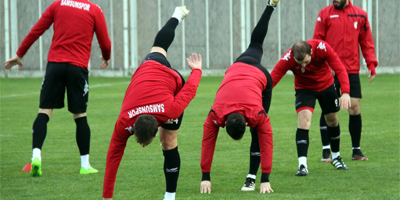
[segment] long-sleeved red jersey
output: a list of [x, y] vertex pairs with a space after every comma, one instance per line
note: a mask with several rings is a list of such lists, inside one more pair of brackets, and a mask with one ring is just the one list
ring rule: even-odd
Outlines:
[[104, 15], [100, 7], [86, 0], [59, 0], [52, 3], [45, 11], [37, 23], [33, 27], [29, 33], [24, 39], [17, 52], [18, 57], [23, 57], [34, 42], [53, 24], [54, 32], [50, 49], [48, 55], [48, 62], [68, 63], [83, 68], [87, 68], [90, 56], [93, 37], [93, 33], [95, 33], [101, 49], [103, 58], [106, 60], [110, 60], [111, 46], [111, 42], [108, 35], [106, 23]]
[[353, 5], [350, 0], [349, 0], [349, 4], [342, 9], [335, 9], [333, 5], [328, 6], [322, 9], [318, 15], [313, 38], [316, 39], [320, 39], [326, 41], [336, 52], [347, 70], [348, 74], [359, 74], [360, 66], [359, 57], [360, 59], [359, 50], [359, 44], [361, 47], [362, 52], [367, 64], [368, 69], [371, 70], [372, 75], [376, 74], [375, 69], [378, 65], [375, 54], [374, 44], [367, 13], [363, 10]]
[[114, 185], [118, 168], [120, 163], [129, 137], [133, 135], [133, 126], [138, 116], [142, 114], [151, 114], [157, 119], [159, 126], [170, 120], [177, 119], [183, 112], [195, 95], [201, 78], [202, 70], [194, 69], [184, 85], [180, 76], [176, 71], [152, 60], [148, 60], [141, 64], [134, 74], [125, 95], [119, 117], [116, 123], [114, 131], [111, 140], [107, 156], [107, 162], [103, 190], [103, 197], [110, 198], [113, 196]]
[[311, 62], [304, 68], [297, 64], [292, 54], [291, 49], [284, 54], [271, 73], [271, 75], [273, 82], [273, 88], [290, 69], [293, 73], [295, 78], [295, 89], [306, 89], [318, 92], [324, 91], [334, 83], [334, 79], [330, 70], [331, 67], [340, 81], [342, 93], [346, 93], [350, 94], [350, 89], [348, 75], [345, 68], [337, 55], [330, 45], [323, 41], [314, 39], [306, 42], [311, 46], [312, 55], [311, 53]]
[[273, 144], [272, 130], [269, 117], [267, 115], [262, 105], [262, 92], [266, 87], [267, 83], [267, 79], [264, 73], [259, 69], [253, 66], [240, 62], [235, 63], [226, 71], [225, 76], [219, 89], [216, 95], [215, 101], [207, 118], [204, 124], [204, 127], [202, 143], [201, 166], [202, 172], [210, 172], [217, 138], [219, 130], [219, 127], [225, 127], [225, 122], [229, 114], [236, 112], [242, 114], [245, 118], [249, 126], [257, 129], [259, 140], [261, 159], [261, 165], [262, 173], [270, 173], [272, 166]]

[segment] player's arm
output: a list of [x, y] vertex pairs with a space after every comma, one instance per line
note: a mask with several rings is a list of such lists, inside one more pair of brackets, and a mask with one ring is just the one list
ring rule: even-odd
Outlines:
[[59, 4], [59, 2], [55, 2], [47, 8], [38, 21], [32, 28], [28, 34], [24, 39], [21, 44], [17, 52], [17, 56], [21, 57], [22, 58], [26, 53], [33, 43], [51, 26], [54, 21], [54, 16], [53, 7], [57, 4]]
[[173, 100], [172, 107], [174, 112], [171, 115], [172, 118], [177, 118], [182, 114], [184, 110], [189, 104], [191, 100], [195, 97], [202, 73], [201, 69], [202, 67], [202, 59], [200, 53], [199, 55], [195, 54], [192, 54], [187, 60], [189, 66], [192, 70], [191, 74], [186, 82], [182, 88], [175, 97], [174, 102]]
[[101, 58], [103, 62], [100, 67], [102, 69], [106, 68], [108, 65], [108, 60], [110, 60], [111, 52], [111, 42], [109, 37], [106, 23], [104, 15], [99, 6], [95, 11], [95, 33], [102, 53]]
[[335, 74], [339, 80], [341, 87], [342, 94], [343, 93], [350, 93], [350, 87], [349, 83], [348, 74], [345, 67], [341, 61], [340, 60], [337, 54], [331, 47], [328, 43], [324, 42], [323, 42], [326, 48], [326, 51], [322, 50], [318, 50], [320, 51], [325, 54], [326, 55], [324, 55], [328, 64], [335, 73]]
[[265, 193], [265, 192], [269, 193], [273, 191], [270, 184], [269, 178], [271, 171], [272, 167], [273, 145], [273, 137], [272, 130], [270, 122], [270, 119], [266, 116], [262, 117], [256, 128], [258, 133], [260, 150], [262, 175], [261, 178], [260, 193]]
[[201, 159], [202, 180], [201, 182], [200, 193], [211, 193], [211, 181], [210, 174], [213, 157], [217, 138], [219, 129], [219, 126], [214, 123], [209, 115], [213, 115], [210, 110], [210, 113], [205, 122], [203, 132], [202, 146]]
[[375, 78], [376, 73], [375, 69], [378, 65], [378, 63], [375, 54], [375, 49], [371, 30], [367, 15], [366, 16], [365, 23], [363, 27], [361, 27], [361, 29], [359, 37], [359, 42], [363, 56], [364, 57], [367, 64], [368, 70], [368, 77], [370, 77], [369, 83], [370, 82], [372, 82]]
[[127, 143], [127, 139], [131, 136], [125, 132], [121, 133], [118, 135], [115, 130], [114, 132], [109, 146], [106, 163], [106, 168], [103, 187], [103, 198], [112, 198], [113, 196], [114, 186], [118, 169]]
[[348, 75], [344, 65], [343, 65], [335, 51], [331, 48], [329, 44], [325, 43], [326, 50], [325, 54], [327, 59], [327, 62], [331, 68], [334, 72], [340, 83], [342, 94], [341, 98], [339, 100], [339, 105], [340, 105], [342, 109], [347, 110], [350, 106], [351, 108], [350, 91], [350, 87]]
[[273, 89], [277, 84], [279, 82], [289, 69], [290, 67], [293, 63], [294, 62], [291, 54], [291, 50], [290, 50], [286, 52], [275, 66], [271, 73], [272, 80], [273, 84]]
[[55, 2], [47, 8], [38, 21], [32, 28], [26, 37], [25, 37], [17, 51], [16, 56], [4, 62], [4, 68], [6, 69], [10, 69], [14, 66], [17, 65], [19, 66], [18, 70], [21, 70], [23, 66], [22, 58], [26, 53], [34, 42], [50, 27], [54, 20], [53, 17], [53, 7], [56, 2]]
[[316, 39], [325, 40], [326, 34], [325, 21], [324, 14], [323, 10], [321, 10], [318, 15], [317, 18], [314, 31], [313, 39]]

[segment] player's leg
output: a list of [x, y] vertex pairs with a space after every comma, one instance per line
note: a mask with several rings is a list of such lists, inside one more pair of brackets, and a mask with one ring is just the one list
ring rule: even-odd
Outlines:
[[171, 45], [174, 39], [175, 35], [175, 30], [179, 23], [180, 22], [187, 16], [189, 12], [184, 5], [180, 7], [176, 7], [174, 12], [172, 16], [166, 23], [159, 31], [156, 36], [154, 41], [153, 46], [150, 52], [152, 53], [155, 52], [163, 54], [166, 58], [169, 46]]
[[361, 97], [362, 99], [361, 86], [360, 80], [358, 74], [351, 74], [350, 76], [349, 74], [350, 86], [351, 106], [348, 111], [349, 111], [349, 131], [351, 136], [353, 153], [352, 155], [352, 159], [355, 160], [367, 160], [369, 159], [362, 154], [360, 145], [362, 129], [361, 106]]
[[255, 182], [257, 173], [260, 163], [260, 150], [258, 136], [257, 130], [253, 128], [250, 129], [250, 130], [252, 138], [251, 142], [250, 151], [250, 161], [249, 172], [246, 178], [246, 180], [242, 188], [240, 189], [243, 191], [254, 191], [255, 189]]
[[67, 77], [66, 85], [67, 89], [68, 109], [73, 115], [74, 120], [76, 125], [76, 140], [77, 144], [80, 154], [81, 161], [80, 174], [87, 174], [96, 173], [99, 171], [91, 167], [89, 160], [90, 142], [91, 133], [90, 128], [87, 121], [86, 112], [88, 101], [89, 91], [88, 70], [72, 65], [68, 65], [66, 77]]
[[306, 176], [308, 173], [307, 158], [309, 143], [309, 130], [311, 123], [312, 114], [314, 110], [316, 99], [315, 93], [309, 90], [296, 90], [296, 99], [295, 103], [296, 107], [296, 111], [298, 116], [298, 126], [296, 132], [296, 144], [298, 157], [299, 167], [296, 176]]
[[159, 130], [162, 147], [164, 158], [164, 173], [166, 181], [166, 191], [164, 197], [165, 200], [174, 200], [176, 192], [178, 179], [180, 170], [180, 163], [181, 165], [180, 155], [178, 149], [177, 137], [178, 135], [178, 130], [182, 122], [183, 114], [177, 119], [172, 119], [165, 123]]
[[[321, 113], [320, 122], [320, 130], [322, 145], [323, 150], [322, 153], [322, 157], [321, 161], [324, 162], [331, 162], [332, 158], [331, 160], [330, 153], [331, 155], [330, 144], [329, 134], [328, 132], [324, 114]], [[341, 96], [340, 91], [340, 82], [336, 76], [334, 78], [334, 86], [338, 97], [340, 97]]]
[[309, 130], [311, 122], [312, 115], [312, 111], [308, 109], [304, 109], [298, 112], [298, 127], [296, 131], [296, 144], [298, 157], [299, 167], [298, 171], [295, 176], [305, 176], [308, 174], [307, 157], [309, 145]]
[[[268, 26], [270, 18], [274, 10], [273, 6], [267, 5], [257, 24], [253, 30], [251, 37], [250, 44], [247, 50], [241, 54], [235, 62], [244, 62], [243, 60], [243, 59], [248, 60], [248, 57], [254, 58], [256, 60], [252, 62], [260, 63], [262, 58], [263, 50], [262, 48], [265, 37], [268, 31]], [[245, 62], [246, 63], [254, 65], [255, 63], [251, 63]]]
[[339, 170], [347, 170], [347, 167], [340, 156], [340, 128], [337, 113], [340, 109], [339, 104], [339, 100], [335, 89], [333, 85], [324, 91], [319, 93], [318, 98], [321, 107], [322, 113], [325, 117], [325, 120], [327, 124], [327, 130], [329, 135], [331, 147], [332, 155], [332, 164]]
[[63, 69], [65, 64], [48, 62], [50, 63], [47, 64], [45, 77], [43, 79], [40, 97], [40, 101], [39, 110], [38, 114], [33, 124], [32, 131], [32, 159], [31, 176], [42, 176], [41, 167], [41, 150], [47, 134], [47, 124], [52, 114], [54, 108], [64, 108], [65, 83], [63, 77], [62, 77], [64, 73]]
[[321, 113], [320, 122], [320, 130], [322, 145], [322, 149], [323, 147], [321, 162], [330, 162], [331, 160], [330, 156], [331, 152], [330, 147], [329, 134], [327, 128], [327, 126], [324, 115], [322, 114]]
[[[263, 13], [252, 33], [251, 40], [250, 44], [247, 50], [239, 56], [235, 62], [241, 62], [253, 65], [263, 71], [267, 78], [268, 82], [267, 89], [263, 93], [263, 105], [266, 112], [268, 112], [270, 105], [272, 85], [272, 79], [271, 79], [268, 71], [260, 64], [263, 52], [262, 46], [266, 35], [268, 31], [268, 26], [270, 18], [274, 8], [268, 4]], [[250, 166], [249, 173], [246, 178], [245, 184], [242, 188], [243, 191], [252, 191], [256, 188], [254, 184], [256, 176], [257, 171], [260, 164], [258, 137], [256, 130], [251, 129], [252, 137], [252, 141], [250, 149]], [[258, 152], [258, 156], [255, 156], [254, 152]], [[276, 2], [275, 6], [280, 1], [274, 1]], [[256, 149], [258, 145], [258, 150]]]
[[41, 150], [45, 139], [47, 134], [47, 124], [49, 120], [52, 113], [53, 109], [39, 109], [39, 112], [33, 124], [32, 133], [32, 146], [31, 175], [34, 176], [40, 176], [42, 175], [41, 166]]
[[346, 170], [349, 168], [344, 164], [343, 160], [340, 155], [340, 128], [337, 117], [337, 113], [335, 112], [333, 113], [329, 113], [325, 115], [325, 119], [327, 123], [327, 127], [329, 134], [331, 146], [332, 154], [332, 165], [336, 167], [339, 170]]

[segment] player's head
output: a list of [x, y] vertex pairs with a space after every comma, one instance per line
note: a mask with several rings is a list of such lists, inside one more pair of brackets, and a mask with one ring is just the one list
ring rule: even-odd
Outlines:
[[337, 9], [343, 9], [347, 3], [348, 0], [333, 0], [333, 4], [336, 10]]
[[136, 120], [135, 124], [134, 125], [134, 134], [136, 137], [137, 142], [143, 146], [144, 147], [151, 143], [156, 135], [156, 134], [158, 130], [158, 124], [156, 119], [153, 115], [143, 114], [145, 115], [140, 115]]
[[229, 115], [226, 122], [226, 130], [227, 132], [230, 136], [232, 138], [235, 140], [240, 140], [243, 136], [246, 129], [246, 123], [245, 119], [242, 114], [237, 113], [233, 113]]
[[301, 65], [303, 67], [307, 66], [311, 61], [311, 48], [309, 44], [305, 41], [299, 41], [294, 44], [292, 48], [292, 53], [295, 60], [297, 64]]

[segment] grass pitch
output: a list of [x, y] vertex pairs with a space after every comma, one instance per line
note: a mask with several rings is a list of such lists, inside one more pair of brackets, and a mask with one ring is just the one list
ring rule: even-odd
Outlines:
[[[319, 121], [320, 109], [318, 105], [314, 113], [310, 133], [310, 144], [308, 156], [309, 175], [305, 177], [294, 177], [298, 166], [295, 142], [297, 118], [294, 106], [295, 99], [293, 81], [293, 76], [285, 76], [273, 91], [272, 103], [269, 115], [274, 133], [274, 154], [272, 171], [270, 179], [271, 185], [275, 192], [270, 194], [259, 194], [260, 170], [258, 174], [256, 192], [244, 192], [240, 191], [248, 171], [250, 135], [248, 130], [241, 141], [233, 141], [222, 128], [219, 134], [211, 173], [212, 194], [199, 194], [201, 176], [200, 163], [202, 127], [223, 77], [203, 77], [196, 96], [186, 110], [179, 135], [178, 144], [181, 157], [181, 169], [176, 198], [181, 199], [318, 199], [400, 199], [400, 156], [399, 152], [400, 108], [400, 83], [398, 75], [378, 75], [373, 83], [369, 83], [366, 75], [361, 75], [363, 95], [362, 106], [363, 132], [361, 144], [363, 152], [370, 160], [366, 161], [351, 161], [351, 142], [348, 130], [348, 115], [346, 111], [339, 112], [342, 135], [341, 140], [341, 154], [349, 171], [339, 171], [329, 164], [320, 162], [322, 151], [319, 130]], [[79, 175], [80, 163], [79, 153], [75, 140], [75, 124], [71, 114], [65, 109], [55, 110], [48, 124], [48, 132], [42, 153], [42, 166], [43, 176], [38, 178], [30, 177], [29, 172], [21, 172], [25, 164], [30, 163], [31, 153], [31, 128], [38, 111], [39, 95], [42, 79], [0, 79], [1, 83], [0, 101], [1, 179], [0, 199], [101, 199], [107, 149], [126, 89], [131, 78], [91, 78], [88, 112], [88, 121], [91, 128], [91, 144], [90, 159], [91, 165], [99, 170], [99, 174]], [[162, 199], [166, 187], [162, 169], [163, 159], [160, 143], [157, 139], [144, 149], [131, 138], [128, 143], [117, 177], [114, 194], [114, 200], [131, 199]]]

